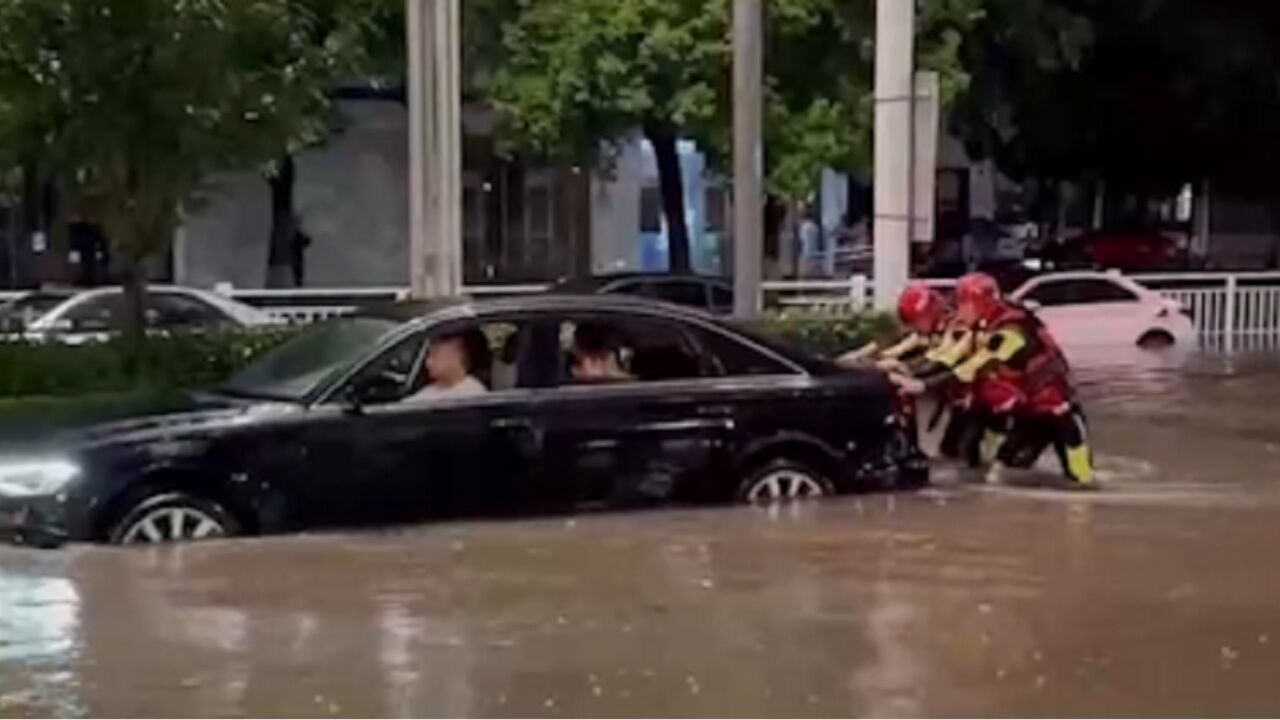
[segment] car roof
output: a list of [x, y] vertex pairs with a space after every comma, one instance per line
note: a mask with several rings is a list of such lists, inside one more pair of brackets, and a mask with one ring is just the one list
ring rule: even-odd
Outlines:
[[811, 374], [824, 374], [834, 370], [830, 362], [812, 354], [760, 334], [697, 308], [632, 295], [579, 295], [553, 292], [549, 293], [486, 299], [455, 298], [400, 302], [366, 306], [355, 317], [377, 318], [419, 327], [501, 313], [544, 312], [549, 313], [562, 312], [569, 313], [598, 311], [644, 315], [691, 323], [714, 328], [762, 349]]
[[598, 275], [573, 277], [560, 280], [554, 286], [554, 292], [595, 292], [617, 282], [652, 280], [657, 281], [683, 281], [728, 283], [727, 279], [722, 277], [689, 273], [685, 274], [677, 274], [653, 272], [618, 272]]
[[447, 319], [452, 316], [461, 317], [515, 311], [552, 312], [556, 311], [579, 312], [597, 310], [616, 312], [635, 312], [670, 315], [682, 318], [716, 322], [714, 317], [697, 309], [652, 299], [625, 295], [584, 295], [555, 291], [555, 292], [494, 298], [477, 298], [461, 297], [373, 304], [363, 307], [357, 315], [406, 322], [417, 320]]
[[1029, 288], [1052, 282], [1079, 280], [1105, 280], [1139, 293], [1152, 293], [1153, 291], [1133, 278], [1120, 273], [1102, 270], [1082, 270], [1078, 271], [1070, 271], [1046, 273], [1030, 278], [1012, 294], [1020, 295]]

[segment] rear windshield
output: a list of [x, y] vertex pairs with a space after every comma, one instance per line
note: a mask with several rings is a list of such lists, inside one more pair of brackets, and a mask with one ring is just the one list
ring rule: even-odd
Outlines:
[[785, 359], [799, 366], [810, 374], [817, 375], [834, 372], [838, 369], [832, 362], [802, 350], [782, 341], [766, 332], [762, 332], [757, 324], [747, 321], [729, 321], [725, 323], [739, 334]]

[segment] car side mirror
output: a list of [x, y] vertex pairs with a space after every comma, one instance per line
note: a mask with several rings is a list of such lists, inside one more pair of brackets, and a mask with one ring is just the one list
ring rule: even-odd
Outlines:
[[1027, 299], [1022, 301], [1022, 305], [1029, 311], [1036, 312], [1042, 309], [1043, 307], [1041, 303], [1032, 299]]
[[385, 372], [356, 379], [345, 393], [344, 402], [349, 411], [357, 414], [362, 413], [367, 406], [388, 404], [396, 402], [402, 399], [404, 384], [401, 379], [390, 376]]

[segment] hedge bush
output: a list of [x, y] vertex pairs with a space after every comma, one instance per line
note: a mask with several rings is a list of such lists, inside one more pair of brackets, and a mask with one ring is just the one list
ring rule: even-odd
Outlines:
[[121, 340], [72, 346], [56, 344], [0, 343], [0, 397], [54, 397], [153, 390], [167, 390], [206, 386], [224, 379], [262, 353], [290, 336], [293, 330], [272, 329], [266, 331], [181, 335], [149, 339], [135, 347]]
[[872, 341], [884, 343], [899, 332], [899, 327], [893, 315], [885, 313], [871, 312], [848, 316], [837, 316], [820, 314], [787, 312], [766, 317], [750, 324], [756, 329], [781, 341], [820, 356], [831, 357], [859, 348]]
[[[134, 349], [121, 340], [75, 346], [54, 344], [0, 343], [0, 398], [41, 398], [111, 394], [153, 393], [209, 386], [220, 382], [264, 352], [296, 333], [297, 329], [280, 328], [263, 331], [216, 334], [183, 335], [149, 339]], [[752, 329], [817, 354], [830, 356], [849, 350], [895, 331], [891, 316], [870, 313], [851, 317], [792, 314], [771, 316], [748, 324]]]

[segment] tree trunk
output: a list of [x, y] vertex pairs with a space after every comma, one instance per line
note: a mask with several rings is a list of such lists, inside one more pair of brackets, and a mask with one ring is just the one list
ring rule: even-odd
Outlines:
[[653, 126], [646, 128], [646, 135], [654, 150], [659, 177], [660, 191], [664, 215], [666, 220], [669, 248], [669, 273], [688, 273], [691, 268], [689, 232], [685, 220], [684, 193], [682, 174], [675, 133], [671, 128]]
[[120, 279], [124, 298], [123, 335], [128, 346], [137, 349], [146, 336], [146, 276], [142, 261], [131, 256], [124, 256], [120, 269]]
[[296, 286], [293, 268], [294, 246], [297, 230], [294, 202], [294, 190], [296, 179], [295, 163], [291, 156], [286, 156], [280, 161], [277, 173], [266, 178], [270, 186], [272, 211], [267, 282], [268, 288], [288, 288]]

